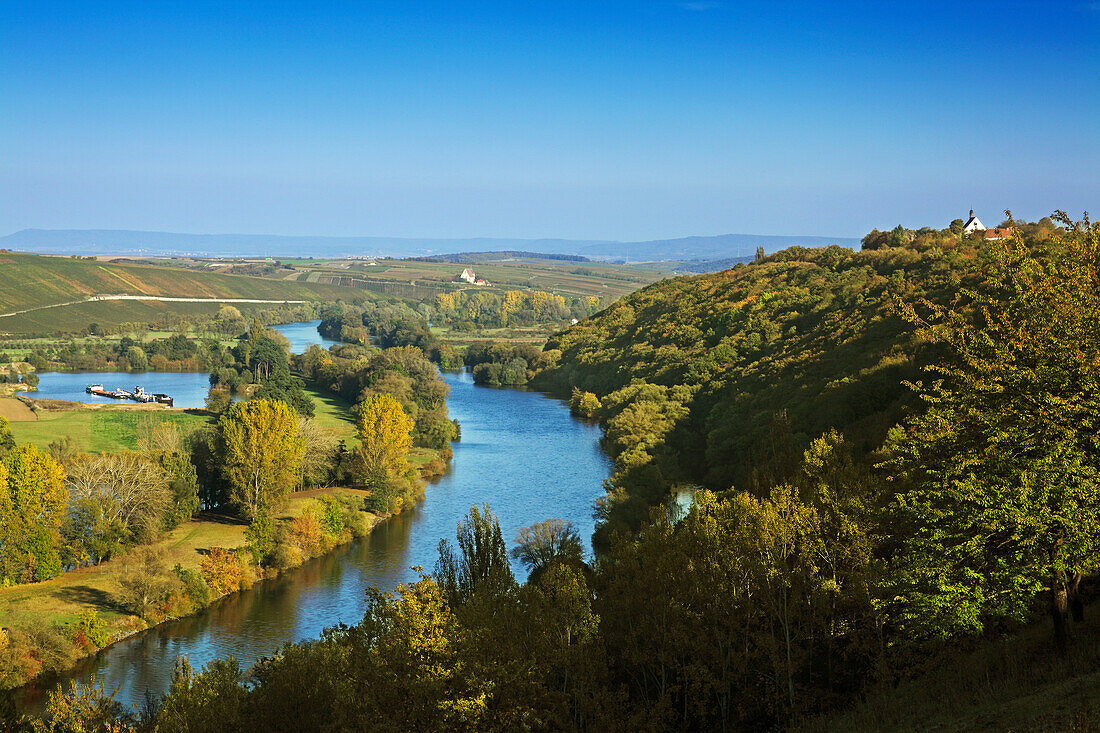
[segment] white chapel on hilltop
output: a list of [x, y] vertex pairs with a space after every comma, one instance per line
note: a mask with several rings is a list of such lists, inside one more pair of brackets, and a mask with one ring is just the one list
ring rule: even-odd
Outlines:
[[971, 208], [969, 217], [965, 224], [964, 223], [963, 231], [967, 233], [980, 232], [984, 232], [987, 228], [982, 223], [974, 214], [974, 210]]

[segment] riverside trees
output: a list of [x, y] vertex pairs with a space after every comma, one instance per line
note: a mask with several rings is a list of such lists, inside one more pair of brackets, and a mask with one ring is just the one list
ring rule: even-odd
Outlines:
[[229, 482], [231, 500], [248, 520], [265, 517], [280, 506], [296, 482], [303, 451], [298, 436], [299, 431], [297, 414], [284, 402], [262, 399], [257, 399], [246, 402], [235, 403], [219, 422], [225, 479]]
[[48, 579], [62, 571], [62, 565], [58, 547], [67, 497], [64, 484], [65, 472], [50, 457], [31, 445], [21, 445], [12, 450], [0, 465], [0, 545], [0, 582], [23, 582]]

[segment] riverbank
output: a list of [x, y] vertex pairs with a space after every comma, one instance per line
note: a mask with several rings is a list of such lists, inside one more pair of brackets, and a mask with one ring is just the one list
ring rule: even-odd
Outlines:
[[[488, 503], [499, 518], [504, 539], [509, 542], [521, 528], [552, 517], [571, 522], [587, 548], [594, 524], [590, 505], [602, 494], [601, 483], [612, 469], [599, 444], [599, 428], [572, 418], [567, 405], [532, 391], [477, 387], [468, 372], [442, 374], [451, 391], [447, 401], [451, 416], [462, 424], [462, 441], [453, 444], [453, 460], [443, 467], [446, 473], [429, 487], [422, 502], [376, 525], [363, 540], [347, 544], [193, 614], [117, 643], [56, 676], [47, 676], [19, 693], [18, 704], [30, 713], [41, 708], [41, 695], [74, 682], [103, 684], [123, 705], [140, 707], [147, 693], [158, 697], [168, 691], [177, 657], [186, 656], [196, 669], [220, 658], [233, 657], [246, 669], [260, 659], [277, 654], [284, 644], [317, 638], [336, 623], [359, 623], [368, 607], [367, 587], [389, 591], [418, 577], [415, 566], [430, 570], [437, 559], [440, 539], [454, 540], [456, 526], [474, 505]], [[427, 468], [435, 452], [415, 448], [409, 464]], [[518, 560], [512, 560], [514, 573], [522, 579], [527, 573]]]
[[[291, 533], [308, 524], [302, 518], [323, 516], [326, 499], [357, 508], [360, 522], [350, 522], [339, 535], [327, 535], [319, 529], [311, 547], [281, 567], [262, 568], [242, 563], [240, 580], [218, 593], [217, 580], [203, 562], [222, 552], [233, 559], [246, 556], [246, 523], [226, 514], [203, 512], [148, 545], [135, 547], [122, 557], [99, 565], [77, 569], [43, 582], [0, 588], [0, 677], [4, 688], [20, 687], [45, 672], [63, 672], [83, 658], [162, 623], [198, 613], [223, 598], [292, 569], [311, 558], [326, 554], [367, 535], [385, 517], [362, 508], [369, 491], [338, 487], [295, 492], [276, 519]], [[121, 581], [138, 566], [148, 550], [157, 555], [161, 565], [178, 578], [201, 578], [211, 590], [204, 603], [190, 605], [186, 613], [164, 613], [145, 619], [130, 612], [125, 603]], [[23, 672], [13, 668], [14, 660], [2, 660], [6, 646], [14, 644], [20, 635], [33, 637], [39, 645], [25, 650], [33, 658], [21, 660]], [[89, 618], [95, 626], [95, 634], [88, 634]]]
[[[115, 403], [97, 404], [35, 397], [30, 393], [12, 397], [0, 397], [0, 417], [6, 418], [17, 443], [30, 443], [42, 449], [62, 436], [70, 438], [75, 449], [82, 452], [113, 452], [138, 449], [138, 438], [162, 422], [172, 422], [185, 434], [212, 422], [216, 416], [203, 409], [169, 408], [161, 404]], [[308, 384], [304, 390], [314, 402], [315, 413], [312, 419], [350, 447], [357, 443], [350, 403]], [[429, 462], [435, 453], [415, 448], [409, 459], [417, 466]]]

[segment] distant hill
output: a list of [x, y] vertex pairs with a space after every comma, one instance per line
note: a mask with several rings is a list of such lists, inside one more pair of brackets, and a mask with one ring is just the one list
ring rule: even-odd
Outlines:
[[432, 256], [472, 252], [511, 251], [579, 255], [595, 259], [621, 259], [627, 261], [710, 259], [751, 256], [759, 246], [770, 252], [794, 245], [814, 247], [836, 244], [858, 248], [859, 239], [848, 237], [795, 236], [732, 234], [632, 242], [596, 240], [481, 238], [457, 239], [362, 237], [328, 237], [226, 234], [207, 235], [125, 230], [59, 230], [25, 229], [0, 238], [0, 248], [56, 254], [138, 255], [263, 256], [281, 257], [300, 256], [327, 258], [354, 256]]
[[[90, 322], [109, 325], [125, 322], [157, 322], [166, 313], [212, 314], [219, 307], [213, 303], [157, 302], [154, 298], [245, 299], [268, 301], [323, 301], [365, 299], [377, 296], [359, 289], [322, 284], [268, 279], [156, 266], [109, 263], [90, 259], [9, 253], [0, 253], [0, 333], [52, 333], [56, 331], [78, 331]], [[88, 300], [94, 295], [148, 296], [151, 300]]]
[[572, 262], [591, 262], [591, 258], [580, 255], [505, 250], [503, 251], [479, 252], [466, 252], [440, 255], [429, 257], [419, 257], [411, 259], [440, 262], [466, 263], [495, 262], [516, 259], [537, 259]]
[[703, 273], [719, 272], [723, 270], [729, 269], [739, 264], [749, 263], [753, 261], [754, 257], [747, 256], [743, 257], [724, 258], [713, 260], [690, 260], [682, 262], [676, 267], [676, 271], [680, 272]]

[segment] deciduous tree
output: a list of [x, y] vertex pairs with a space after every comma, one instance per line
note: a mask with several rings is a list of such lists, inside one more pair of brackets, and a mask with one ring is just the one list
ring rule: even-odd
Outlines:
[[276, 401], [258, 399], [233, 405], [219, 423], [221, 435], [220, 443], [224, 475], [230, 487], [230, 498], [246, 518], [251, 519], [278, 508], [297, 481], [303, 450], [299, 437], [298, 416], [287, 404]]
[[64, 518], [66, 499], [64, 471], [47, 455], [31, 444], [18, 446], [4, 461], [7, 474], [7, 487], [10, 505], [3, 549], [4, 578], [20, 581], [48, 579], [62, 570], [59, 552], [60, 528]]
[[898, 593], [906, 599], [908, 625], [944, 635], [959, 630], [980, 631], [989, 618], [1027, 619], [1037, 592], [1045, 590], [1058, 645], [1064, 648], [1067, 638], [1067, 614], [1082, 574], [1095, 570], [1100, 546], [1100, 238], [1100, 227], [1060, 216], [1069, 233], [1059, 242], [1033, 248], [1018, 238], [989, 242], [984, 288], [965, 292], [952, 308], [929, 306], [930, 316], [920, 319], [912, 308], [908, 312], [924, 337], [944, 348], [948, 356], [931, 367], [937, 379], [917, 386], [929, 409], [892, 435], [890, 466], [899, 480], [897, 512], [912, 527]]
[[356, 423], [361, 444], [358, 449], [368, 473], [378, 473], [388, 477], [403, 476], [408, 470], [407, 456], [412, 443], [410, 435], [414, 425], [395, 398], [385, 393], [375, 393], [366, 398], [357, 408]]

